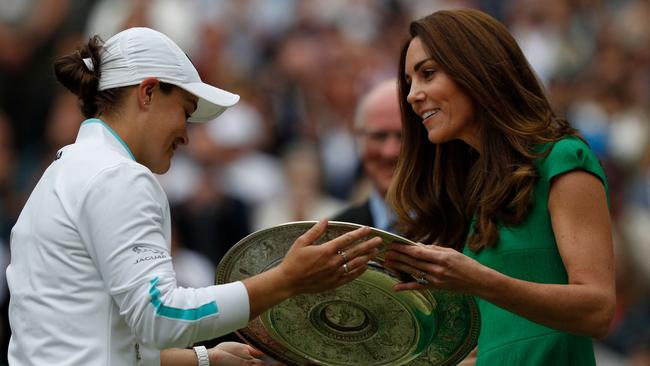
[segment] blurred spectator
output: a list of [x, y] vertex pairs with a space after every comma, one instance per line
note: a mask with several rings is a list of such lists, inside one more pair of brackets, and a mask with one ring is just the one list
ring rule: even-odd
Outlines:
[[400, 151], [402, 130], [400, 109], [398, 99], [397, 80], [393, 78], [382, 82], [370, 90], [358, 103], [354, 126], [357, 145], [365, 176], [370, 184], [370, 188], [364, 201], [338, 214], [332, 220], [344, 221], [373, 226], [384, 230], [395, 231], [394, 227], [395, 215], [385, 202], [385, 197], [393, 177]]
[[179, 242], [184, 243], [183, 247], [194, 251], [206, 257], [216, 266], [230, 248], [241, 239], [250, 233], [250, 213], [248, 208], [242, 201], [223, 193], [215, 182], [209, 169], [205, 169], [200, 174], [192, 187], [191, 195], [185, 200], [172, 204], [172, 209], [176, 215], [176, 226]]
[[256, 211], [254, 222], [255, 231], [261, 229], [292, 221], [319, 220], [325, 217], [330, 217], [343, 207], [343, 202], [326, 194], [323, 189], [320, 157], [317, 150], [313, 145], [302, 142], [290, 146], [285, 153], [283, 161], [288, 185], [284, 195], [273, 199], [260, 206]]
[[67, 43], [68, 39], [78, 37], [85, 25], [85, 18], [96, 1], [90, 0], [28, 0], [22, 1], [6, 0], [0, 2], [0, 109], [4, 109], [14, 123], [15, 145], [17, 149], [22, 151], [25, 147], [30, 146], [43, 137], [46, 119], [55, 90], [56, 85], [51, 67], [51, 58], [61, 52], [60, 47]]
[[637, 212], [624, 212], [619, 221], [619, 227], [614, 236], [615, 240], [617, 299], [617, 306], [615, 316], [608, 336], [603, 340], [603, 344], [609, 352], [611, 357], [618, 357], [631, 360], [631, 365], [638, 365], [632, 360], [636, 357], [642, 357], [650, 343], [650, 267], [647, 260], [650, 241], [644, 236], [647, 232], [648, 213]]
[[229, 248], [251, 232], [252, 213], [255, 208], [282, 194], [285, 190], [285, 178], [282, 173], [282, 165], [276, 158], [257, 149], [264, 133], [261, 117], [254, 107], [244, 101], [240, 101], [237, 105], [227, 110], [213, 123], [192, 125], [188, 136], [192, 142], [183, 153], [174, 158], [170, 171], [166, 175], [158, 177], [169, 195], [170, 203], [177, 214], [177, 228], [187, 247], [208, 257], [214, 265], [218, 264]]
[[163, 187], [168, 194], [171, 208], [175, 215], [174, 231], [177, 239], [184, 247], [206, 257], [216, 266], [231, 246], [250, 233], [250, 211], [248, 206], [242, 201], [224, 191], [215, 173], [216, 167], [210, 157], [214, 154], [212, 143], [205, 131], [206, 125], [196, 125], [190, 131], [191, 151], [185, 151], [178, 154], [174, 157], [170, 171], [166, 174], [158, 177]]
[[50, 164], [59, 149], [74, 142], [76, 138], [81, 122], [85, 119], [79, 110], [77, 99], [75, 95], [58, 86], [55, 91], [45, 123], [43, 141], [39, 144], [33, 145], [28, 149], [22, 151], [20, 165], [16, 173], [21, 196], [27, 196], [36, 183], [36, 181]]
[[22, 204], [19, 197], [16, 193], [18, 188], [16, 179], [17, 159], [13, 138], [13, 128], [8, 116], [0, 110], [0, 239], [3, 245], [8, 246], [10, 231], [20, 211]]
[[626, 243], [629, 253], [628, 257], [631, 264], [633, 265], [637, 272], [634, 280], [643, 284], [650, 294], [650, 253], [650, 212], [650, 149], [647, 149], [644, 157], [641, 161], [640, 168], [630, 180], [630, 193], [623, 212], [619, 221], [619, 225], [626, 238]]
[[8, 315], [9, 296], [9, 292], [6, 279], [6, 269], [9, 263], [10, 259], [9, 247], [8, 243], [3, 240], [0, 240], [0, 267], [1, 271], [0, 278], [0, 311], [2, 311], [0, 318], [0, 365], [4, 365], [8, 363], [7, 359], [8, 345], [11, 334], [11, 332]]
[[[215, 279], [216, 266], [208, 257], [194, 250], [190, 249], [186, 246], [185, 238], [178, 228], [178, 219], [172, 219], [172, 235], [171, 256], [178, 286], [188, 288], [198, 288], [216, 284]], [[172, 215], [176, 214], [175, 211]]]
[[254, 208], [284, 193], [286, 189], [286, 181], [282, 171], [282, 165], [278, 159], [258, 149], [265, 131], [260, 113], [251, 105], [241, 100], [239, 103], [225, 112], [213, 123], [208, 123], [206, 132], [212, 147], [212, 151], [208, 153], [214, 164], [218, 166], [219, 180], [224, 191], [228, 194], [239, 199]]
[[160, 31], [166, 34], [183, 49], [191, 53], [196, 48], [194, 42], [198, 33], [199, 23], [194, 20], [201, 10], [197, 7], [198, 2], [194, 0], [98, 0], [89, 15], [85, 32], [87, 36], [99, 35], [104, 40], [123, 29], [135, 26], [146, 26]]
[[6, 114], [0, 108], [0, 312], [0, 365], [7, 362], [7, 348], [11, 332], [8, 319], [8, 313], [9, 293], [7, 285], [5, 273], [10, 257], [9, 249], [10, 231], [16, 220], [22, 206], [21, 196], [17, 194], [16, 169], [16, 153], [14, 149], [13, 131], [11, 122]]

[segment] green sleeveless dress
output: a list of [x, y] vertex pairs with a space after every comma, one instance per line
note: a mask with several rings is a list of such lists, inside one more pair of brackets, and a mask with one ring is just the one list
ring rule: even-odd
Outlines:
[[[509, 276], [528, 281], [541, 283], [564, 284], [568, 283], [567, 274], [557, 247], [547, 206], [551, 179], [559, 175], [574, 170], [582, 170], [592, 173], [600, 179], [607, 190], [606, 178], [597, 158], [586, 144], [576, 137], [566, 137], [556, 142], [547, 157], [538, 159], [535, 163], [538, 170], [539, 178], [534, 188], [534, 203], [525, 221], [514, 227], [499, 226], [499, 242], [492, 247], [482, 249], [475, 253], [466, 247], [464, 253], [485, 265]], [[595, 365], [592, 341], [590, 337], [572, 335], [528, 320], [477, 297], [476, 299], [481, 317], [481, 328], [478, 343], [477, 365], [555, 365]]]

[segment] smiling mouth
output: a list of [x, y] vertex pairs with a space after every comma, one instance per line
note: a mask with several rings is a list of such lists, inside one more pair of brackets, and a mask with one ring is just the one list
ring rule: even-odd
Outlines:
[[425, 120], [437, 114], [440, 110], [439, 108], [433, 109], [435, 110], [425, 112], [422, 116], [422, 119]]

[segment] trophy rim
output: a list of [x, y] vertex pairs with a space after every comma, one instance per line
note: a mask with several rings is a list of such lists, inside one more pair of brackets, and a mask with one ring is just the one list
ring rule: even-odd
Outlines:
[[[325, 365], [326, 361], [311, 358], [307, 355], [298, 353], [291, 350], [278, 338], [278, 334], [271, 331], [266, 327], [262, 319], [280, 303], [250, 321], [246, 327], [235, 332], [242, 340], [273, 358], [288, 365]], [[297, 228], [306, 230], [319, 221], [294, 221], [259, 230], [248, 235], [235, 244], [224, 256], [218, 265], [214, 283], [221, 284], [236, 281], [258, 274], [279, 263], [286, 252], [276, 262], [270, 261], [266, 268], [248, 273], [240, 273], [240, 279], [233, 275], [237, 261], [244, 253], [262, 239], [275, 233]], [[427, 296], [457, 303], [462, 302], [466, 313], [467, 327], [465, 336], [455, 350], [451, 351], [447, 357], [436, 365], [440, 366], [455, 365], [468, 355], [476, 345], [480, 328], [480, 317], [477, 305], [473, 296], [457, 293], [427, 289], [417, 290]], [[370, 227], [371, 231], [367, 238], [379, 236], [385, 241], [380, 247], [380, 251], [373, 260], [382, 263], [384, 253], [388, 244], [392, 242], [397, 242], [408, 245], [421, 245], [403, 237], [377, 228]], [[328, 230], [346, 230], [350, 231], [365, 226], [353, 223], [337, 221], [328, 221]], [[437, 347], [436, 343], [433, 339], [419, 355], [403, 364], [418, 363], [417, 360], [432, 347]], [[377, 271], [371, 265], [367, 271]], [[284, 243], [288, 248], [293, 243]], [[386, 364], [380, 362], [375, 365], [381, 365]], [[357, 278], [352, 283], [361, 279]]]

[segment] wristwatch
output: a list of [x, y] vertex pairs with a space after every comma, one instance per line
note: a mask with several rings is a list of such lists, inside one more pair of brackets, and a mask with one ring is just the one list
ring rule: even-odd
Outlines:
[[198, 362], [198, 366], [210, 366], [210, 362], [208, 352], [205, 346], [195, 346], [193, 348], [197, 356]]

